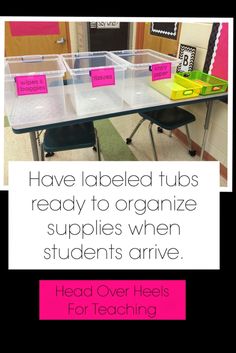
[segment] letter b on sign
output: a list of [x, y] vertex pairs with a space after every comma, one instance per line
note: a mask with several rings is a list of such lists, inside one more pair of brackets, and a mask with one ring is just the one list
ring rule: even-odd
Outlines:
[[188, 66], [189, 64], [189, 59], [188, 55], [185, 54], [183, 60], [183, 64], [184, 66]]

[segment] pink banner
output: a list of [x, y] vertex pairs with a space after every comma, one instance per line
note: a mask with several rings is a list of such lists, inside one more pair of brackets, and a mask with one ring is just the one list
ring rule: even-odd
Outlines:
[[160, 80], [165, 79], [171, 78], [171, 63], [161, 63], [157, 64], [153, 64], [152, 67], [152, 81]]
[[40, 280], [39, 310], [40, 320], [186, 320], [186, 280]]
[[45, 94], [48, 93], [47, 82], [46, 75], [31, 75], [29, 76], [19, 76], [15, 77], [17, 93], [18, 96], [27, 95], [41, 94]]
[[215, 56], [213, 59], [212, 66], [211, 74], [215, 76], [223, 79], [228, 80], [228, 23], [223, 23], [216, 51]]
[[115, 75], [114, 68], [106, 68], [104, 69], [92, 69], [90, 72], [92, 84], [92, 88], [104, 86], [115, 85]]
[[28, 22], [10, 22], [10, 27], [12, 36], [26, 36], [45, 35], [58, 35], [60, 32], [59, 26], [59, 22], [30, 22], [26, 21]]

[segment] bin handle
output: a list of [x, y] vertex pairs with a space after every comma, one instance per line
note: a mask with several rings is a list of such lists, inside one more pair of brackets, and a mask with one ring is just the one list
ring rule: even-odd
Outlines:
[[34, 58], [30, 56], [25, 56], [21, 58], [23, 62], [27, 63], [42, 62], [44, 58], [43, 56], [39, 56], [36, 58], [35, 56]]
[[185, 96], [190, 95], [193, 93], [193, 89], [189, 89], [191, 90], [187, 90], [183, 92], [183, 95], [187, 95]]
[[212, 86], [212, 91], [218, 91], [222, 89], [222, 86]]

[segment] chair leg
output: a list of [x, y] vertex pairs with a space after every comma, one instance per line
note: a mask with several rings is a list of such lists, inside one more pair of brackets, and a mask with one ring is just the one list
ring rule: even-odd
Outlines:
[[47, 152], [45, 156], [46, 158], [54, 156], [55, 153], [53, 152]]
[[152, 130], [153, 123], [151, 122], [150, 121], [149, 128], [149, 132], [152, 146], [154, 158], [155, 162], [156, 161], [158, 160], [157, 155], [157, 154], [154, 141]]
[[42, 142], [41, 143], [40, 138], [41, 132], [37, 131], [36, 130], [35, 135], [37, 144], [37, 148], [39, 157], [39, 160], [42, 160], [41, 154], [41, 150]]
[[188, 142], [189, 153], [191, 156], [195, 156], [196, 155], [196, 151], [194, 150], [192, 150], [192, 144], [189, 131], [188, 125], [187, 124], [185, 125], [186, 129], [186, 134]]
[[41, 161], [44, 161], [45, 160], [44, 155], [44, 148], [43, 143], [41, 143], [40, 148]]
[[98, 129], [94, 128], [95, 132], [96, 147], [97, 153], [98, 161], [101, 161], [100, 144], [97, 132], [97, 130]]
[[129, 137], [126, 139], [126, 144], [130, 144], [132, 142], [132, 138], [135, 134], [144, 121], [146, 119], [142, 118], [136, 126]]

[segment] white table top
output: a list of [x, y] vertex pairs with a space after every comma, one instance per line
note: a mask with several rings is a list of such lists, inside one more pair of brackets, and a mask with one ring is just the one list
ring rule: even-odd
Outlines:
[[[161, 108], [168, 107], [180, 106], [199, 103], [206, 101], [212, 100], [216, 100], [227, 96], [227, 91], [226, 93], [216, 94], [205, 96], [200, 96], [193, 98], [184, 99], [178, 100], [172, 100], [161, 94], [156, 91], [156, 100], [155, 104], [151, 105], [130, 106], [124, 101], [122, 109], [106, 112], [93, 113], [91, 117], [91, 113], [86, 115], [78, 115], [73, 107], [71, 103], [70, 94], [71, 87], [69, 84], [68, 86], [64, 86], [65, 90], [66, 103], [67, 111], [63, 113], [64, 112], [60, 109], [59, 113], [57, 112], [51, 112], [47, 117], [43, 116], [36, 121], [22, 120], [22, 118], [14, 118], [14, 121], [11, 121], [11, 125], [16, 133], [27, 132], [27, 128], [30, 131], [44, 129], [53, 125], [66, 125], [67, 122], [75, 123], [85, 119], [88, 121], [98, 120], [102, 118], [107, 118], [121, 115], [125, 115], [135, 113], [142, 111]], [[22, 116], [24, 113], [22, 111]]]

